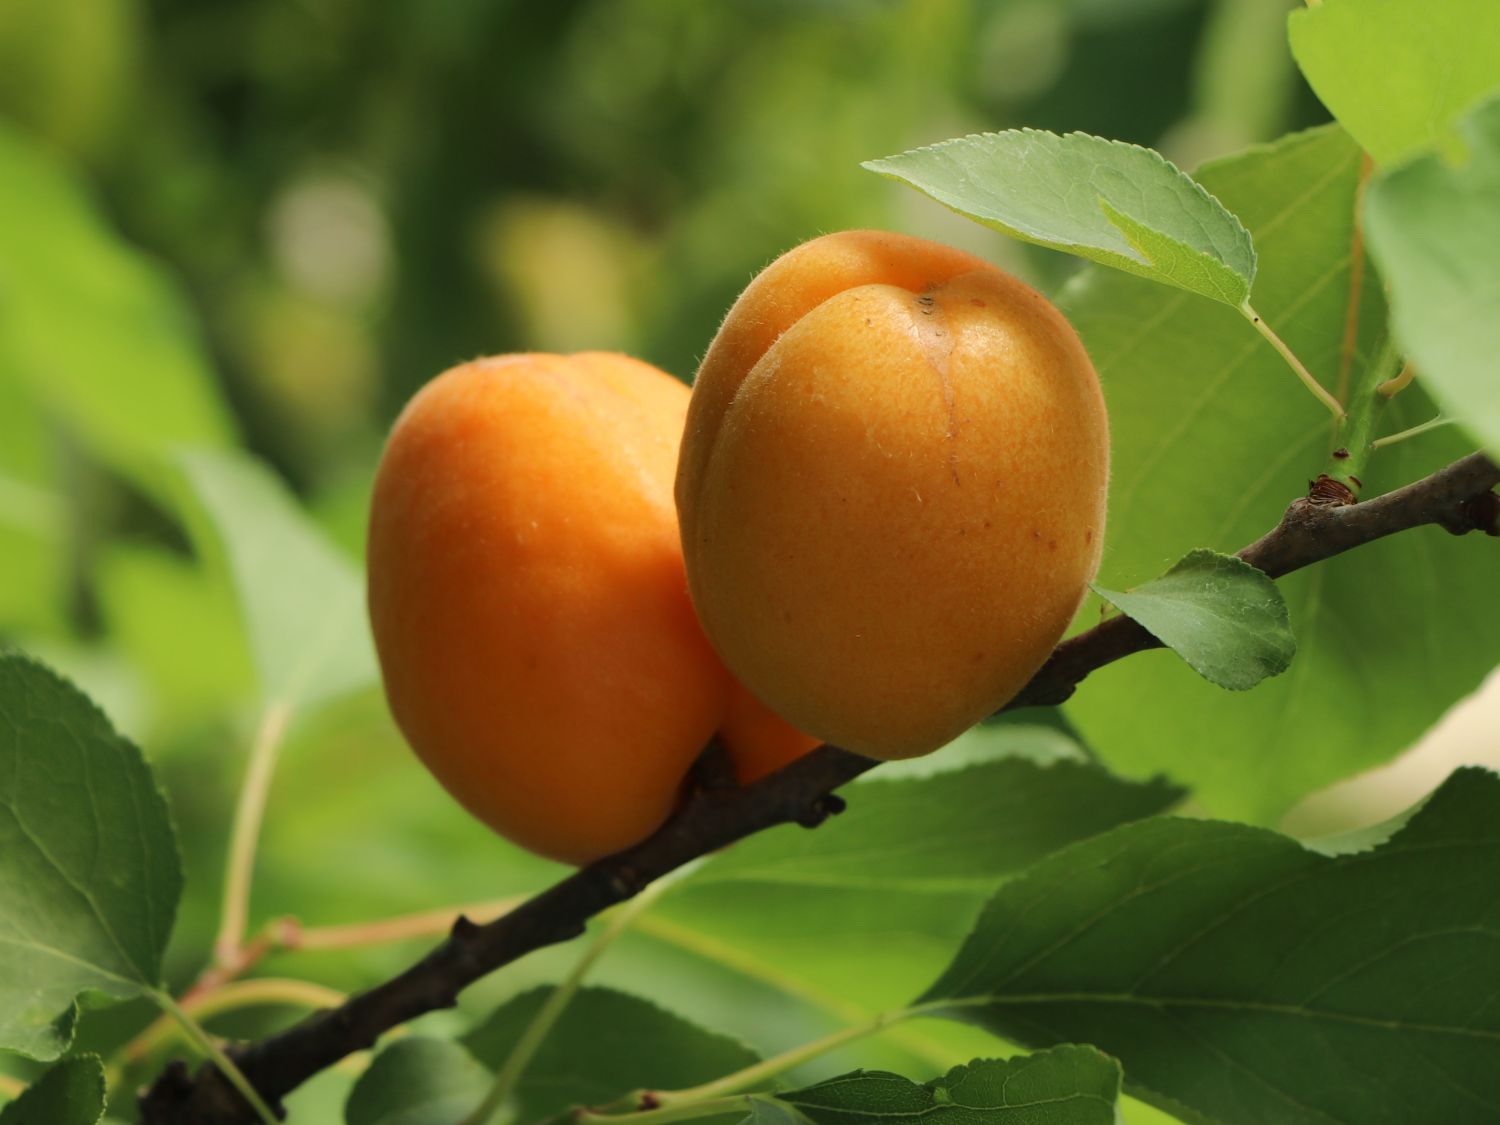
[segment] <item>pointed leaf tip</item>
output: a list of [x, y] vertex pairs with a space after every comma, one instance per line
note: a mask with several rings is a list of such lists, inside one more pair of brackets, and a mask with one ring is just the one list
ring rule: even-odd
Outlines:
[[1246, 227], [1203, 187], [1153, 150], [1076, 132], [1064, 136], [1031, 129], [967, 136], [865, 163], [863, 167], [910, 185], [959, 213], [1017, 238], [1074, 254], [1236, 307], [1248, 298], [1256, 271], [1255, 251]]

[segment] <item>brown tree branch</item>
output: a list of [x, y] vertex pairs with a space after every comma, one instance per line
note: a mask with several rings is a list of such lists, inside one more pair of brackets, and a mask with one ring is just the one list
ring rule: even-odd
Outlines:
[[[1417, 482], [1362, 503], [1335, 505], [1300, 498], [1291, 504], [1276, 527], [1237, 554], [1275, 579], [1381, 538], [1425, 525], [1439, 525], [1457, 536], [1476, 530], [1500, 536], [1500, 500], [1492, 490], [1500, 480], [1500, 469], [1484, 455], [1477, 452]], [[1089, 673], [1132, 653], [1162, 646], [1160, 641], [1131, 619], [1119, 615], [1063, 642], [1006, 710], [1039, 705], [1056, 705], [1066, 700]]]
[[[371, 1047], [384, 1032], [427, 1012], [455, 1005], [458, 994], [472, 982], [538, 948], [576, 937], [594, 915], [637, 894], [649, 883], [688, 862], [766, 828], [791, 822], [811, 827], [843, 807], [832, 792], [879, 763], [838, 748], [825, 745], [758, 783], [744, 788], [707, 787], [696, 790], [672, 819], [644, 843], [589, 865], [486, 926], [460, 918], [446, 941], [397, 977], [351, 999], [339, 1008], [317, 1012], [282, 1033], [230, 1052], [247, 1077], [272, 1105], [312, 1076], [354, 1051]], [[1406, 487], [1362, 503], [1335, 507], [1299, 498], [1274, 529], [1238, 554], [1275, 578], [1391, 534], [1434, 523], [1457, 535], [1476, 530], [1500, 536], [1500, 467], [1476, 453]], [[1003, 710], [1062, 702], [1090, 672], [1132, 653], [1161, 645], [1130, 618], [1115, 617], [1062, 643], [1024, 689]], [[140, 1105], [144, 1125], [241, 1125], [255, 1120], [248, 1106], [211, 1065], [194, 1072], [175, 1062], [142, 1097]]]

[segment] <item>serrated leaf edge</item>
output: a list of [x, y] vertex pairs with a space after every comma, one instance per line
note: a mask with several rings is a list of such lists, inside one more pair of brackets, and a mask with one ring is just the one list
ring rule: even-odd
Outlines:
[[[165, 920], [163, 955], [175, 927], [181, 903], [184, 878], [180, 848], [176, 846], [179, 836], [171, 801], [145, 754], [135, 742], [118, 730], [104, 709], [70, 677], [29, 653], [15, 646], [0, 646], [0, 663], [11, 661], [34, 668], [72, 691], [115, 739], [139, 756], [150, 789], [161, 802], [173, 844], [174, 858], [177, 871], [178, 892]], [[49, 1024], [65, 1036], [57, 1056], [27, 1055], [40, 1061], [50, 1062], [62, 1058], [71, 1047], [78, 1022], [80, 998], [87, 994], [110, 995], [93, 988], [82, 988]], [[117, 981], [145, 997], [161, 982], [149, 985], [101, 970], [100, 975]], [[109, 996], [111, 1002], [123, 1002], [131, 997]], [[92, 971], [99, 971], [96, 966], [88, 966]], [[29, 1054], [17, 1048], [17, 1053]]]
[[[1247, 291], [1252, 289], [1258, 266], [1257, 253], [1252, 236], [1241, 220], [1189, 173], [1155, 149], [1132, 142], [1103, 137], [1077, 130], [1062, 134], [1030, 127], [1021, 127], [1016, 129], [969, 133], [863, 162], [861, 168], [895, 179], [906, 179], [894, 170], [883, 167], [887, 162], [922, 153], [937, 152], [954, 145], [1009, 135], [1065, 140], [1076, 138], [1140, 152], [1154, 159], [1188, 183], [1197, 194], [1229, 219], [1237, 236], [1241, 238], [1249, 253], [1250, 273], [1245, 280]], [[1143, 256], [1137, 260], [1107, 250], [1103, 253], [1133, 261], [1138, 265], [1151, 266], [1151, 262]], [[1049, 239], [1050, 244], [1061, 247], [1084, 246], [1078, 242]], [[1284, 138], [1275, 142], [1251, 147], [1224, 159], [1231, 159], [1253, 151], [1258, 147], [1270, 147]], [[1216, 162], [1210, 161], [1203, 166], [1207, 167]]]

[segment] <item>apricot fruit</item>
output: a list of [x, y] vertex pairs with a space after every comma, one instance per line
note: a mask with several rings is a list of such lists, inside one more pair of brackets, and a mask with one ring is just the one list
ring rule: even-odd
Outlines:
[[[618, 354], [585, 353], [571, 356], [530, 354], [478, 360], [449, 370], [426, 385], [399, 415], [384, 451], [374, 486], [368, 540], [369, 610], [387, 698], [398, 725], [422, 761], [460, 803], [506, 838], [551, 858], [580, 864], [642, 840], [672, 812], [694, 759], [728, 717], [739, 689], [707, 644], [688, 598], [671, 488], [689, 393], [684, 385], [654, 367]], [[741, 777], [757, 776], [816, 744], [740, 698], [735, 706], [751, 715], [749, 732], [725, 739]]]
[[675, 488], [690, 590], [705, 631], [732, 673], [771, 710], [810, 735], [873, 758], [905, 758], [932, 751], [1011, 699], [1043, 663], [1076, 612], [1100, 561], [1108, 474], [1108, 423], [1097, 375], [1072, 327], [1041, 294], [978, 258], [932, 242], [890, 233], [853, 231], [819, 237], [784, 254], [755, 278], [730, 310], [701, 364], [693, 390]]

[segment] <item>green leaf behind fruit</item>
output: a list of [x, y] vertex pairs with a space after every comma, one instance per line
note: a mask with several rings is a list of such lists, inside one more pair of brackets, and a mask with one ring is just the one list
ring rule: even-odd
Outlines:
[[[1423, 384], [1451, 417], [1457, 420], [1495, 456], [1500, 456], [1500, 263], [1500, 99], [1496, 97], [1462, 120], [1460, 128], [1468, 149], [1464, 161], [1456, 166], [1430, 154], [1380, 176], [1369, 188], [1365, 223], [1371, 252], [1390, 288], [1397, 336], [1417, 366]], [[1500, 37], [1497, 33], [1496, 57], [1500, 60]]]
[[477, 1107], [492, 1086], [493, 1076], [454, 1041], [414, 1037], [397, 1041], [379, 1052], [351, 1090], [345, 1109], [345, 1125], [460, 1125]]
[[[1182, 792], [1160, 780], [1137, 783], [1118, 778], [1084, 756], [1073, 741], [1048, 729], [1046, 756], [1022, 756], [1006, 752], [1027, 738], [1028, 727], [1004, 727], [972, 732], [963, 743], [993, 746], [1002, 756], [921, 777], [891, 777], [886, 769], [844, 790], [849, 808], [812, 833], [791, 825], [764, 832], [723, 852], [690, 877], [693, 883], [739, 881], [807, 888], [854, 888], [923, 894], [962, 890], [988, 892], [996, 883], [1064, 845], [1132, 820], [1160, 813], [1182, 798]], [[963, 749], [959, 745], [924, 760], [940, 767], [942, 758]]]
[[[1409, 746], [1500, 662], [1500, 633], [1474, 624], [1500, 618], [1494, 540], [1424, 528], [1383, 539], [1279, 580], [1299, 649], [1289, 671], [1247, 693], [1227, 694], [1203, 681], [1167, 652], [1145, 652], [1091, 674], [1065, 709], [1104, 763], [1138, 777], [1166, 771], [1218, 815], [1271, 822], [1305, 793], [1391, 758]], [[1101, 585], [1119, 591], [1147, 581], [1195, 547], [1235, 552], [1272, 528], [1326, 462], [1333, 441], [1328, 419], [1272, 351], [1234, 312], [1107, 270], [1088, 270], [1061, 300], [1099, 370], [1111, 416], [1113, 479]], [[1348, 263], [1360, 152], [1338, 127], [1324, 127], [1206, 166], [1198, 174], [1254, 231], [1261, 259], [1253, 302], [1325, 385], [1337, 388], [1350, 285]], [[1473, 450], [1461, 434], [1442, 430], [1376, 452], [1364, 476], [1367, 497], [1406, 484]], [[1379, 285], [1366, 276], [1354, 368], [1370, 359], [1384, 324]], [[1426, 421], [1434, 409], [1419, 388], [1412, 388], [1386, 408], [1391, 431]]]
[[102, 225], [94, 207], [68, 172], [29, 140], [8, 127], [0, 126], [0, 382], [18, 378], [35, 400], [57, 414], [91, 452], [161, 498], [169, 498], [169, 451], [178, 444], [226, 445], [234, 430], [204, 353], [188, 304], [159, 268]]
[[[707, 1030], [640, 997], [610, 989], [591, 987], [576, 992], [527, 1067], [515, 1090], [519, 1118], [530, 1121], [578, 1104], [599, 1106], [637, 1088], [674, 1089], [694, 1086], [753, 1065], [760, 1056], [739, 1041]], [[551, 992], [550, 986], [522, 993], [504, 1004], [463, 1040], [476, 1058], [497, 1070]]]
[[268, 703], [307, 703], [352, 691], [375, 681], [376, 669], [364, 608], [363, 585], [359, 571], [313, 526], [284, 487], [267, 469], [244, 454], [199, 450], [181, 454], [182, 469], [205, 518], [199, 521], [200, 538], [222, 554], [238, 594], [263, 695]]
[[1337, 119], [1378, 163], [1395, 163], [1431, 146], [1452, 153], [1457, 143], [1452, 124], [1486, 94], [1500, 87], [1500, 8], [1492, 0], [1327, 0], [1293, 12], [1288, 22], [1292, 52], [1312, 88]]

